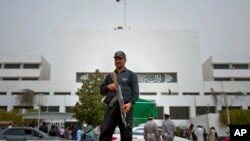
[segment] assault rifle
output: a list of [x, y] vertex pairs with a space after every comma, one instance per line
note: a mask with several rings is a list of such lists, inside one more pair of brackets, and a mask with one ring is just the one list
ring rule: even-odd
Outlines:
[[111, 75], [112, 80], [115, 85], [117, 86], [116, 95], [116, 96], [118, 100], [121, 114], [121, 118], [123, 123], [125, 127], [127, 126], [126, 119], [126, 113], [124, 107], [123, 109], [124, 104], [124, 100], [122, 95], [121, 86], [118, 84], [116, 74], [114, 71]]

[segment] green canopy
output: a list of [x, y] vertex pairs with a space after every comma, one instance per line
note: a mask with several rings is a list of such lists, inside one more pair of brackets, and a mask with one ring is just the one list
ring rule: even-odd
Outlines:
[[138, 125], [146, 122], [149, 116], [151, 116], [155, 118], [157, 118], [157, 113], [156, 102], [153, 100], [149, 100], [141, 99], [139, 98], [133, 106], [133, 116], [134, 114], [133, 122], [133, 126], [138, 126]]

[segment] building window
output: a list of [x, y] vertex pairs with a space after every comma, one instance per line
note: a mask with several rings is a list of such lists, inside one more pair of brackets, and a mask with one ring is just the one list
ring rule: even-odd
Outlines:
[[49, 95], [49, 92], [35, 92], [35, 94], [40, 94], [45, 95]]
[[14, 106], [14, 109], [33, 109], [33, 106]]
[[40, 65], [38, 64], [23, 64], [23, 68], [26, 69], [39, 69]]
[[13, 92], [10, 94], [15, 95], [22, 95], [24, 93], [22, 92]]
[[16, 81], [20, 79], [17, 77], [4, 77], [6, 78], [2, 78], [2, 80], [9, 81]]
[[197, 92], [183, 92], [183, 95], [199, 95], [199, 93]]
[[171, 106], [170, 108], [169, 106], [170, 112], [170, 118], [173, 119], [179, 119], [181, 120], [186, 119], [184, 120], [189, 119], [189, 107], [180, 107], [182, 106], [178, 107], [175, 107]]
[[66, 109], [66, 113], [74, 113], [73, 107], [74, 108], [73, 106], [67, 106], [65, 107]]
[[232, 69], [249, 69], [249, 68], [248, 64], [233, 64], [232, 67]]
[[7, 95], [7, 92], [0, 92], [0, 95]]
[[215, 81], [231, 81], [231, 78], [215, 78]]
[[229, 64], [213, 64], [213, 68], [216, 69], [229, 69]]
[[21, 64], [4, 64], [4, 68], [7, 69], [20, 69]]
[[7, 106], [0, 106], [0, 110], [2, 110], [7, 111]]
[[59, 106], [49, 106], [48, 109], [49, 112], [59, 112]]
[[155, 92], [144, 92], [140, 93], [140, 95], [157, 95], [157, 93]]
[[158, 116], [157, 114], [157, 119], [163, 119], [164, 115], [163, 117], [164, 113], [164, 107], [163, 106], [159, 106], [155, 108], [157, 108], [157, 112]]
[[196, 109], [196, 114], [197, 116], [206, 114], [211, 113], [215, 113], [216, 109], [215, 111], [215, 106], [197, 106]]
[[54, 92], [54, 95], [71, 95], [71, 93], [69, 92]]
[[162, 92], [161, 95], [178, 95], [178, 92]]
[[41, 111], [44, 112], [59, 112], [59, 106], [41, 106]]
[[[231, 110], [238, 109], [242, 109], [242, 107], [240, 106], [228, 106], [228, 109]], [[226, 106], [222, 106], [222, 110], [226, 110]]]
[[250, 81], [250, 78], [234, 78], [234, 81]]
[[22, 80], [27, 81], [35, 81], [40, 79], [36, 77], [31, 77], [29, 78], [22, 78]]

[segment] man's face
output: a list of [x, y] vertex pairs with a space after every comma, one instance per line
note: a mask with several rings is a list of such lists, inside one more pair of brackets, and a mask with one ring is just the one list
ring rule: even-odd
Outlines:
[[116, 68], [121, 68], [125, 66], [126, 60], [122, 57], [115, 57], [114, 60], [115, 60], [115, 64]]

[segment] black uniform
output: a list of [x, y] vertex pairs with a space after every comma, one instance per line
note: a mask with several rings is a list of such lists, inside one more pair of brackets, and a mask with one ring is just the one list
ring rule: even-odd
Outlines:
[[[113, 105], [114, 106], [109, 106], [111, 100], [116, 96], [116, 92], [112, 91], [111, 91], [106, 87], [113, 82], [110, 76], [111, 75], [107, 75], [100, 88], [101, 94], [105, 95], [106, 97], [104, 101], [107, 105], [105, 112], [104, 119], [103, 123], [101, 127], [101, 132], [100, 136], [99, 141], [111, 141], [112, 137], [112, 136], [117, 125], [119, 126], [120, 130], [121, 137], [121, 141], [132, 141], [132, 136], [133, 116], [133, 111], [131, 106], [131, 109], [127, 114], [126, 120], [127, 124], [128, 124], [126, 128], [125, 128], [121, 118], [120, 108], [117, 100]], [[117, 81], [121, 88], [122, 93], [125, 104], [129, 102], [133, 105], [138, 98], [139, 96], [139, 87], [136, 74], [133, 72], [125, 68], [122, 72], [119, 73], [115, 71], [117, 76]]]

